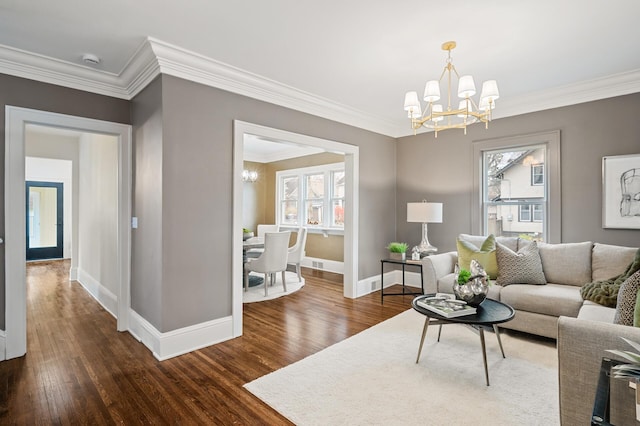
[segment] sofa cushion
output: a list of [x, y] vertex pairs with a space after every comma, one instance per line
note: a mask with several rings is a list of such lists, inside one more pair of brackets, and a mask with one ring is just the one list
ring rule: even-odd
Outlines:
[[583, 302], [578, 287], [559, 284], [548, 284], [543, 286], [535, 285], [526, 285], [508, 286], [501, 289], [500, 294], [500, 301], [511, 305], [514, 309], [548, 315], [557, 317], [561, 315], [573, 317], [577, 317]]
[[516, 253], [498, 242], [496, 249], [496, 253], [498, 264], [498, 273], [497, 284], [503, 286], [514, 284], [546, 284], [546, 280], [536, 242], [533, 242]]
[[591, 268], [592, 242], [583, 242], [579, 243], [569, 243], [555, 244], [539, 243], [538, 247], [543, 269], [547, 282], [580, 286], [592, 281], [591, 276]]
[[633, 260], [637, 249], [628, 247], [595, 243], [592, 252], [592, 281], [608, 280], [623, 273], [625, 269]]
[[495, 249], [495, 239], [494, 235], [489, 235], [479, 247], [470, 242], [464, 240], [459, 237], [456, 241], [458, 257], [458, 263], [459, 267], [470, 271], [470, 264], [472, 260], [476, 260], [485, 270], [491, 279], [495, 279], [497, 276], [497, 269], [498, 271]]
[[630, 326], [634, 326], [634, 319], [636, 303], [636, 300], [640, 286], [640, 271], [637, 271], [623, 282], [620, 287], [618, 294], [614, 322], [616, 324]]
[[[518, 251], [518, 237], [504, 237], [500, 236], [495, 238], [496, 243], [500, 243], [514, 251]], [[481, 246], [487, 237], [467, 234], [460, 234], [458, 237], [460, 240], [469, 242], [477, 247], [481, 247]]]
[[585, 300], [580, 310], [578, 316], [579, 319], [612, 323], [614, 322], [615, 313], [615, 309], [604, 306], [588, 300]]

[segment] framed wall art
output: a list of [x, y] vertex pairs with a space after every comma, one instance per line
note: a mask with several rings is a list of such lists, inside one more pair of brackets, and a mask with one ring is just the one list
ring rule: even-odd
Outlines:
[[602, 172], [603, 176], [603, 228], [632, 229], [640, 229], [640, 153], [631, 155], [609, 156], [603, 158]]

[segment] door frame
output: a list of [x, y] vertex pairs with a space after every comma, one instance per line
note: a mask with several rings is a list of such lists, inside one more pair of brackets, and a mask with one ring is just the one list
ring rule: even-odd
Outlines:
[[355, 145], [314, 137], [236, 120], [234, 120], [233, 138], [234, 142], [233, 155], [233, 200], [232, 241], [232, 309], [233, 337], [242, 336], [243, 299], [243, 288], [242, 271], [243, 267], [242, 250], [242, 239], [241, 232], [235, 232], [242, 228], [243, 196], [243, 184], [242, 177], [244, 154], [244, 134], [250, 134], [264, 137], [268, 139], [322, 148], [330, 152], [338, 152], [345, 155], [345, 182], [346, 186], [345, 203], [348, 207], [345, 211], [344, 244], [344, 268], [343, 291], [344, 297], [357, 298], [358, 266], [359, 203], [359, 147]]
[[132, 126], [124, 124], [12, 106], [6, 106], [5, 113], [5, 328], [5, 353], [0, 353], [0, 358], [10, 359], [22, 356], [26, 353], [27, 344], [26, 313], [26, 279], [25, 186], [25, 124], [35, 124], [68, 129], [84, 132], [113, 135], [118, 139], [118, 203], [117, 236], [117, 275], [119, 281], [117, 299], [117, 331], [125, 331], [129, 329], [131, 257], [131, 228], [130, 224], [132, 197]]
[[26, 257], [28, 258], [29, 250], [35, 250], [30, 255], [34, 255], [36, 250], [40, 252], [38, 255], [43, 257], [35, 257], [26, 260], [59, 259], [63, 258], [64, 248], [64, 187], [62, 182], [26, 181], [25, 184], [25, 221], [27, 220], [28, 214], [28, 206], [30, 203], [30, 196], [29, 192], [31, 187], [37, 187], [56, 188], [56, 247], [29, 247], [28, 243], [30, 231], [28, 224], [25, 224], [25, 240], [27, 245], [26, 252]]

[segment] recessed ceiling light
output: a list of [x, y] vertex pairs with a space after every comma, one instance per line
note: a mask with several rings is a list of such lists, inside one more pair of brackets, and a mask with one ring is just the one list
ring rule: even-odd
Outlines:
[[92, 65], [98, 65], [101, 61], [99, 57], [93, 54], [85, 54], [82, 56], [82, 60], [85, 64]]

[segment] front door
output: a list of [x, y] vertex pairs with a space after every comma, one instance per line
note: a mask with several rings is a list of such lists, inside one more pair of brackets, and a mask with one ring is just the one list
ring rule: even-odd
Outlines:
[[63, 183], [26, 181], [26, 260], [33, 260], [63, 258]]

